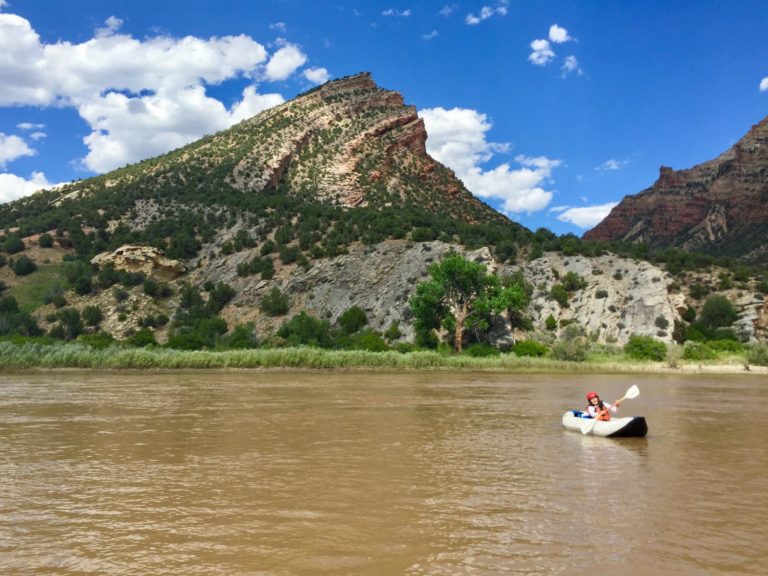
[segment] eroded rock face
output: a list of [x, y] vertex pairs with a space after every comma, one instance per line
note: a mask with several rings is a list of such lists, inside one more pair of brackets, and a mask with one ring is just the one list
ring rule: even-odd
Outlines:
[[[228, 282], [238, 294], [223, 314], [231, 323], [254, 322], [260, 335], [269, 336], [288, 318], [302, 310], [334, 323], [342, 313], [352, 306], [358, 306], [365, 310], [371, 328], [384, 331], [397, 322], [404, 339], [411, 340], [414, 336], [408, 301], [415, 292], [417, 284], [427, 279], [429, 265], [440, 260], [456, 247], [440, 242], [411, 243], [404, 241], [388, 241], [374, 246], [353, 245], [348, 254], [317, 262], [307, 272], [293, 265], [281, 268], [272, 280], [264, 281], [257, 276], [239, 278], [235, 272], [237, 264], [253, 257], [249, 252], [234, 254], [220, 260], [212, 259], [204, 261], [190, 275], [193, 282], [207, 280]], [[569, 257], [549, 253], [522, 267], [523, 274], [534, 287], [533, 297], [526, 313], [533, 321], [536, 330], [544, 331], [547, 317], [551, 314], [560, 324], [577, 323], [601, 342], [624, 344], [632, 334], [649, 335], [666, 342], [671, 342], [674, 323], [685, 309], [683, 293], [668, 291], [673, 278], [652, 264], [609, 255], [595, 258]], [[586, 279], [587, 287], [570, 294], [568, 307], [562, 307], [548, 296], [552, 287], [570, 271]], [[259, 311], [259, 303], [274, 285], [290, 297], [290, 310], [286, 316], [274, 318]], [[490, 273], [511, 274], [519, 268], [496, 265], [487, 247], [471, 252], [461, 252], [469, 258], [485, 264]], [[499, 346], [510, 345], [517, 338], [526, 338], [526, 333], [515, 333], [503, 318], [493, 326], [492, 339]]]
[[656, 247], [674, 246], [697, 251], [708, 251], [755, 260], [768, 260], [768, 139], [768, 117], [756, 125], [733, 147], [717, 158], [686, 170], [677, 171], [661, 166], [659, 179], [649, 188], [639, 194], [625, 197], [600, 224], [585, 234], [585, 238], [595, 240], [641, 241]]
[[[670, 294], [668, 288], [673, 281], [666, 272], [647, 262], [640, 262], [611, 255], [589, 258], [581, 256], [568, 257], [553, 253], [549, 253], [523, 267], [523, 274], [534, 287], [533, 299], [528, 311], [536, 327], [543, 330], [547, 316], [552, 315], [559, 324], [576, 323], [588, 334], [595, 335], [600, 342], [626, 343], [632, 334], [647, 335], [669, 343], [672, 339], [672, 332], [675, 321], [680, 319], [678, 309], [682, 307], [684, 297], [681, 293]], [[569, 294], [567, 307], [562, 307], [549, 296], [552, 286], [561, 282], [568, 272], [574, 272], [586, 280], [586, 287]]]
[[154, 278], [165, 281], [173, 280], [185, 272], [186, 268], [180, 261], [166, 258], [161, 250], [152, 247], [142, 246], [124, 245], [113, 252], [97, 254], [90, 262], [101, 269], [108, 264], [112, 264], [116, 269], [134, 272], [142, 272]]

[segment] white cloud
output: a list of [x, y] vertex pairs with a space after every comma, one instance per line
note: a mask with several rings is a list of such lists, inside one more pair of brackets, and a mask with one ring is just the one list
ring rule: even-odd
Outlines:
[[390, 8], [383, 11], [382, 15], [386, 16], [405, 17], [410, 17], [412, 13], [411, 9], [407, 9], [402, 11], [395, 10]]
[[307, 57], [295, 44], [287, 44], [277, 50], [270, 59], [266, 67], [265, 73], [268, 80], [273, 81], [285, 80], [290, 76], [307, 61]]
[[36, 141], [41, 139], [47, 137], [47, 134], [41, 131], [36, 131], [31, 133], [29, 137], [33, 140]]
[[439, 12], [440, 15], [444, 17], [448, 17], [456, 11], [458, 7], [455, 3], [450, 5], [445, 5]]
[[610, 212], [618, 203], [612, 202], [600, 205], [571, 208], [564, 211], [558, 216], [558, 220], [571, 223], [583, 229], [594, 227], [607, 216]]
[[542, 39], [533, 40], [530, 45], [532, 52], [527, 59], [532, 62], [532, 63], [539, 66], [543, 66], [550, 62], [555, 56], [555, 52], [551, 49], [549, 41]]
[[768, 77], [766, 77], [761, 80], [759, 87], [760, 91], [763, 92], [768, 91]]
[[124, 21], [114, 16], [110, 16], [105, 22], [105, 27], [96, 29], [95, 34], [96, 38], [101, 38], [105, 37], [110, 36], [117, 32], [122, 25]]
[[495, 15], [506, 16], [508, 12], [508, 10], [506, 6], [507, 2], [502, 2], [501, 5], [495, 7], [487, 6], [482, 6], [480, 13], [476, 15], [472, 13], [467, 14], [464, 22], [468, 25], [477, 25]]
[[486, 116], [474, 110], [455, 108], [450, 110], [435, 108], [420, 111], [428, 133], [427, 148], [429, 154], [452, 169], [472, 193], [481, 198], [492, 198], [500, 200], [504, 211], [509, 213], [532, 212], [544, 208], [551, 200], [553, 194], [542, 187], [551, 177], [552, 170], [562, 163], [558, 160], [553, 160], [543, 157], [516, 156], [515, 161], [522, 166], [514, 170], [507, 162], [489, 170], [483, 170], [482, 165], [493, 157], [494, 153], [510, 151], [510, 144], [491, 143], [486, 140], [486, 132], [492, 128]]
[[90, 151], [82, 161], [85, 167], [95, 172], [105, 172], [139, 159], [158, 155], [196, 140], [205, 134], [222, 130], [267, 108], [283, 102], [283, 98], [276, 94], [258, 94], [253, 86], [246, 87], [241, 100], [228, 111], [219, 101], [206, 97], [203, 86], [194, 86], [176, 91], [131, 98], [121, 93], [113, 92], [93, 98], [80, 106], [79, 113], [94, 130], [83, 139]]
[[39, 130], [45, 128], [45, 125], [40, 123], [35, 123], [23, 122], [16, 125], [17, 128], [23, 130]]
[[576, 57], [571, 55], [565, 58], [562, 66], [561, 67], [562, 77], [564, 78], [570, 74], [570, 73], [575, 72], [578, 76], [582, 76], [583, 72]]
[[228, 79], [253, 73], [266, 60], [267, 52], [263, 46], [245, 35], [210, 38], [206, 40], [193, 37], [180, 38], [156, 37], [141, 41], [126, 35], [113, 35], [97, 37], [80, 44], [65, 42], [44, 45], [27, 20], [13, 14], [0, 14], [0, 83], [4, 88], [0, 93], [0, 105], [48, 105], [55, 104], [77, 106], [80, 100], [111, 89], [138, 93], [145, 90], [158, 91], [181, 88], [205, 83], [218, 84]]
[[262, 94], [258, 93], [255, 86], [251, 85], [246, 87], [243, 92], [242, 99], [233, 106], [230, 112], [229, 119], [219, 120], [227, 125], [233, 124], [254, 116], [262, 111], [275, 106], [281, 104], [286, 100], [278, 93]]
[[303, 72], [304, 77], [311, 82], [318, 84], [322, 84], [328, 81], [330, 77], [328, 70], [324, 68], [309, 68]]
[[431, 40], [438, 36], [439, 34], [437, 30], [432, 30], [430, 33], [422, 35], [423, 40]]
[[9, 136], [0, 132], [0, 168], [4, 167], [6, 163], [14, 160], [20, 157], [27, 156], [32, 156], [36, 154], [34, 150], [30, 148], [22, 138], [14, 135]]
[[552, 42], [557, 44], [567, 42], [573, 40], [569, 35], [566, 29], [561, 27], [554, 23], [550, 28], [549, 33], [549, 40]]
[[600, 171], [615, 171], [621, 169], [628, 164], [628, 160], [619, 160], [611, 158], [595, 168], [595, 170]]
[[8, 6], [9, 5], [7, 1], [8, 0], [0, 0], [0, 9], [1, 9]]
[[[279, 94], [258, 94], [256, 85], [245, 87], [240, 100], [227, 109], [222, 103], [206, 94], [205, 85], [213, 85], [237, 78], [261, 78], [272, 81], [285, 80], [306, 62], [307, 56], [297, 47], [282, 40], [270, 59], [265, 47], [246, 35], [204, 38], [156, 36], [140, 40], [118, 32], [123, 21], [111, 16], [91, 39], [78, 44], [62, 41], [52, 44], [44, 44], [28, 21], [17, 15], [0, 12], [0, 106], [19, 105], [74, 107], [90, 127], [92, 132], [83, 139], [89, 150], [82, 163], [88, 169], [101, 172], [172, 149], [229, 126], [283, 100]], [[42, 138], [41, 126], [21, 122], [20, 129], [37, 131], [30, 138]], [[324, 69], [314, 68], [305, 77], [320, 78]]]
[[47, 181], [43, 173], [39, 172], [33, 172], [30, 179], [26, 179], [12, 174], [0, 173], [0, 203], [9, 202], [29, 195], [39, 190], [55, 186]]
[[269, 27], [272, 30], [277, 30], [282, 33], [286, 32], [287, 28], [287, 27], [286, 23], [282, 22], [274, 22], [276, 23], [271, 23]]

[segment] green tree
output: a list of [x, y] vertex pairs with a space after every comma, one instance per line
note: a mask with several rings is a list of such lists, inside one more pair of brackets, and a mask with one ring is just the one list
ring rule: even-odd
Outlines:
[[431, 279], [418, 285], [416, 292], [409, 303], [414, 314], [417, 331], [429, 331], [442, 327], [453, 332], [455, 350], [461, 353], [464, 332], [466, 328], [487, 329], [489, 315], [505, 310], [519, 308], [525, 300], [524, 289], [518, 284], [513, 284], [503, 289], [497, 276], [489, 274], [483, 264], [470, 261], [458, 254], [450, 254], [441, 261], [433, 264], [428, 269]]
[[712, 328], [717, 328], [730, 326], [737, 318], [737, 313], [733, 305], [725, 296], [719, 295], [713, 295], [708, 297], [704, 304], [698, 321], [705, 326]]
[[367, 322], [367, 318], [365, 313], [359, 306], [352, 306], [343, 313], [341, 315], [338, 319], [339, 324], [345, 334], [349, 335], [353, 334], [363, 328]]

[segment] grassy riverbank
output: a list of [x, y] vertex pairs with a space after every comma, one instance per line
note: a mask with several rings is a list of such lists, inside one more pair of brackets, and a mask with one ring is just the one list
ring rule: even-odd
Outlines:
[[[548, 358], [520, 357], [510, 354], [478, 358], [465, 355], [445, 354], [429, 351], [416, 351], [407, 353], [330, 350], [309, 347], [215, 351], [185, 351], [161, 348], [136, 348], [120, 347], [96, 348], [76, 343], [49, 345], [34, 343], [15, 344], [8, 342], [0, 342], [0, 370], [71, 368], [98, 369], [217, 369], [290, 368], [352, 370], [461, 370], [542, 373], [601, 373], [684, 372], [745, 373], [747, 368], [743, 358], [735, 357], [706, 362], [691, 362], [679, 361], [674, 368], [667, 362], [641, 362], [621, 356], [595, 356], [584, 362], [559, 361]], [[767, 368], [751, 366], [748, 371], [755, 373], [768, 373]]]

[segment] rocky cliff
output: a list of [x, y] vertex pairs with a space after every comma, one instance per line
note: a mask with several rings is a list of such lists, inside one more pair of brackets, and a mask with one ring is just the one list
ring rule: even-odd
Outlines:
[[673, 170], [667, 167], [661, 167], [659, 178], [651, 187], [636, 195], [625, 197], [600, 224], [585, 234], [586, 239], [597, 240], [641, 241], [655, 247], [673, 246], [695, 251], [704, 251], [759, 261], [768, 261], [768, 117], [756, 125], [733, 147], [715, 159], [686, 170]]

